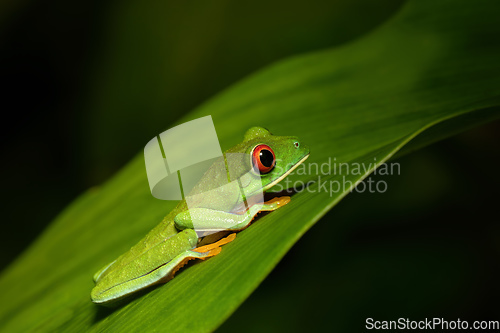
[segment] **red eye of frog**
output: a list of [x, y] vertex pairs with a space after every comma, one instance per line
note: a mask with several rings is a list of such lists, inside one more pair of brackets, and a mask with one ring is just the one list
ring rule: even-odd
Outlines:
[[274, 168], [276, 161], [275, 155], [273, 151], [269, 146], [264, 144], [260, 144], [253, 149], [252, 156], [253, 165], [256, 166], [261, 174], [265, 174], [269, 172]]

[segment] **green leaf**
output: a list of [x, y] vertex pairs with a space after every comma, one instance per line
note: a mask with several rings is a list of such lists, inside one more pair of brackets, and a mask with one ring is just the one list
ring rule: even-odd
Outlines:
[[[252, 125], [265, 126], [278, 135], [296, 135], [311, 148], [310, 164], [312, 173], [292, 175], [293, 184], [316, 181], [292, 197], [290, 204], [257, 220], [251, 227], [239, 233], [235, 241], [225, 246], [220, 255], [182, 270], [174, 279], [165, 285], [152, 289], [118, 309], [110, 310], [95, 306], [89, 299], [93, 273], [128, 249], [156, 224], [176, 203], [156, 201], [149, 193], [142, 154], [138, 155], [119, 173], [99, 189], [91, 189], [66, 209], [34, 243], [1, 276], [2, 303], [0, 307], [0, 329], [11, 332], [64, 330], [79, 331], [110, 329], [128, 331], [209, 331], [221, 324], [258, 285], [291, 247], [307, 230], [352, 189], [330, 193], [330, 184], [335, 181], [357, 183], [366, 177], [376, 165], [388, 160], [410, 142], [405, 153], [441, 138], [500, 116], [500, 45], [491, 42], [500, 33], [494, 1], [432, 1], [417, 0], [408, 2], [394, 18], [366, 36], [340, 47], [287, 59], [257, 73], [229, 89], [185, 117], [181, 122], [212, 114], [221, 145], [227, 148], [239, 142], [245, 130]], [[314, 164], [328, 163], [360, 163], [368, 169], [360, 174], [319, 174], [314, 172]], [[326, 236], [320, 242], [330, 241]]]

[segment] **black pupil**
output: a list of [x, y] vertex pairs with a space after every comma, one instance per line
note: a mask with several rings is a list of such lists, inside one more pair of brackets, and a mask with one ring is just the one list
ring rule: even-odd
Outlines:
[[266, 149], [262, 149], [260, 152], [259, 157], [262, 164], [263, 165], [266, 167], [271, 167], [273, 164], [274, 160], [272, 152]]

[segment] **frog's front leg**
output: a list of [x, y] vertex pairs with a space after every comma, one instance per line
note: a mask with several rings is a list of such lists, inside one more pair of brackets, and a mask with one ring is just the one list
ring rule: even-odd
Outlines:
[[204, 208], [193, 208], [186, 211], [182, 212], [175, 216], [174, 220], [177, 227], [181, 230], [189, 228], [199, 231], [241, 230], [248, 226], [255, 216], [258, 213], [262, 211], [273, 211], [285, 205], [290, 201], [290, 197], [279, 197], [264, 203], [252, 205], [244, 214], [238, 214], [220, 211]]

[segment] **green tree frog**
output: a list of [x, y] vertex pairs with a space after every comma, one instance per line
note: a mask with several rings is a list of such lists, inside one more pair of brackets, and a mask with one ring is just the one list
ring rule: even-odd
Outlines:
[[243, 142], [224, 152], [219, 163], [215, 162], [204, 174], [186, 198], [181, 201], [157, 226], [127, 252], [94, 274], [95, 287], [91, 291], [92, 302], [99, 304], [110, 305], [130, 294], [155, 284], [167, 282], [190, 259], [204, 259], [219, 254], [223, 245], [233, 240], [236, 236], [235, 232], [246, 228], [258, 212], [276, 210], [290, 201], [290, 197], [279, 197], [264, 203], [262, 194], [282, 180], [309, 156], [309, 149], [295, 137], [272, 135], [267, 129], [260, 127], [252, 127], [245, 133]]

